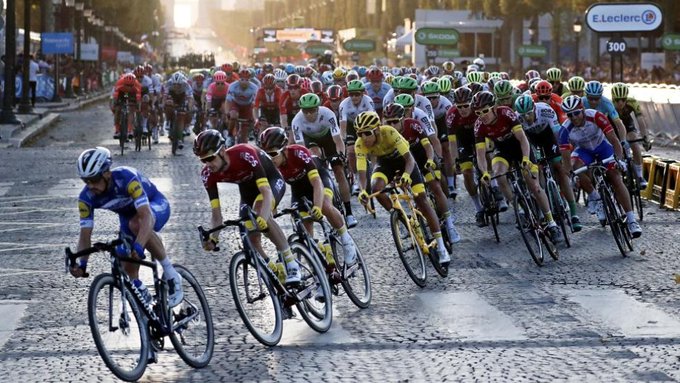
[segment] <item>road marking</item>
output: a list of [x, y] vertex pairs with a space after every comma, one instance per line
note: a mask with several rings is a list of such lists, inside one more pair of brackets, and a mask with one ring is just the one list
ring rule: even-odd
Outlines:
[[567, 295], [567, 299], [580, 305], [591, 318], [604, 324], [608, 329], [615, 331], [611, 335], [617, 336], [634, 337], [676, 338], [680, 336], [680, 321], [651, 304], [639, 302], [621, 290], [564, 289], [560, 291]]
[[470, 291], [441, 293], [437, 292], [427, 292], [416, 294], [424, 307], [439, 317], [445, 325], [439, 327], [453, 333], [467, 340], [482, 341], [502, 341], [523, 340], [527, 339], [523, 330], [515, 326], [510, 317], [490, 304], [476, 292]]
[[0, 196], [3, 196], [8, 193], [11, 188], [14, 184], [14, 182], [0, 182]]
[[73, 197], [55, 196], [47, 196], [41, 195], [39, 196], [29, 196], [31, 197], [23, 196], [16, 196], [0, 197], [0, 205], [9, 204], [25, 203], [29, 203], [47, 200], [51, 200], [65, 198], [71, 198]]
[[297, 311], [295, 307], [296, 314], [295, 318], [284, 321], [283, 332], [281, 340], [279, 344], [283, 345], [320, 344], [332, 344], [355, 343], [359, 340], [351, 336], [351, 333], [342, 327], [342, 320], [338, 311], [334, 306], [333, 311], [333, 319], [331, 327], [326, 333], [318, 333], [309, 327]]
[[[40, 229], [44, 229], [54, 227], [63, 226], [63, 223], [42, 223], [38, 222], [32, 223], [24, 223], [24, 224], [17, 222], [0, 222], [0, 233], [4, 233], [16, 231], [20, 231]], [[8, 226], [5, 228], [3, 228], [2, 225]], [[11, 227], [13, 226], [20, 226], [18, 227]]]
[[[63, 247], [63, 244], [34, 244], [20, 243], [4, 242], [0, 242], [0, 252], [6, 252], [24, 250], [31, 250], [39, 248], [59, 248]], [[6, 246], [8, 248], [2, 248]]]
[[14, 303], [14, 301], [8, 301], [0, 301], [0, 318], [3, 318], [0, 322], [0, 349], [3, 347], [17, 327], [20, 320], [23, 316], [28, 305], [24, 303]]
[[27, 274], [42, 273], [54, 273], [54, 270], [38, 270], [18, 269], [4, 268], [0, 268], [0, 277], [19, 275]]
[[84, 186], [84, 184], [82, 180], [78, 178], [67, 178], [65, 179], [61, 179], [58, 183], [47, 190], [47, 194], [53, 196], [59, 196], [63, 197], [68, 196], [73, 198], [77, 198]]

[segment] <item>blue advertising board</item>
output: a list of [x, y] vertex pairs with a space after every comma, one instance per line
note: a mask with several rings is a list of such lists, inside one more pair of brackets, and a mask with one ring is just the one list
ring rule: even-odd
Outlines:
[[72, 33], [43, 33], [42, 36], [42, 54], [74, 54], [74, 41]]

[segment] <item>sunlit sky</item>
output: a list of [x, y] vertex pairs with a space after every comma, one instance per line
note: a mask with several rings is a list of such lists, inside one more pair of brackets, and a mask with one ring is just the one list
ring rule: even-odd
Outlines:
[[174, 8], [174, 21], [175, 27], [188, 29], [188, 28], [192, 27], [198, 15], [198, 0], [176, 0]]

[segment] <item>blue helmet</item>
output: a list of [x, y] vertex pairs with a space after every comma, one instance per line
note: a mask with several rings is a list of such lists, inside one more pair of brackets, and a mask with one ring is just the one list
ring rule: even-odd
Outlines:
[[367, 68], [364, 66], [360, 66], [357, 70], [358, 73], [361, 78], [365, 77], [367, 72]]
[[603, 88], [602, 84], [598, 81], [590, 81], [586, 84], [585, 91], [586, 95], [589, 96], [601, 96], [603, 93]]
[[295, 73], [295, 66], [292, 64], [289, 63], [285, 65], [285, 70], [287, 74], [291, 74]]

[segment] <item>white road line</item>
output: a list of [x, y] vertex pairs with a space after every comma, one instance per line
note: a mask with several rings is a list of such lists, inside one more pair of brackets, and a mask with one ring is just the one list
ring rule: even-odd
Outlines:
[[12, 303], [12, 301], [0, 301], [0, 318], [3, 318], [0, 322], [0, 350], [4, 345], [14, 332], [28, 305], [24, 303]]
[[8, 193], [11, 188], [14, 184], [14, 182], [0, 182], [0, 196], [3, 196]]
[[[311, 329], [296, 311], [296, 318], [285, 321], [284, 328], [281, 340], [279, 344], [282, 345], [318, 344], [332, 344], [355, 343], [360, 340], [352, 337], [350, 332], [342, 327], [342, 319], [338, 310], [334, 306], [333, 311], [333, 320], [331, 328], [325, 333], [321, 334]], [[297, 307], [293, 310], [297, 311]]]
[[67, 196], [73, 198], [77, 198], [84, 185], [83, 181], [78, 178], [68, 178], [64, 179], [60, 179], [58, 183], [47, 190], [47, 194], [53, 196]]

